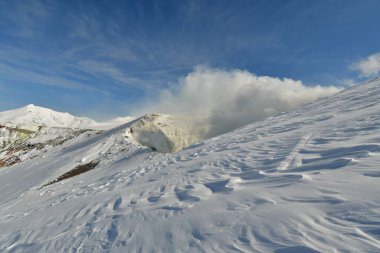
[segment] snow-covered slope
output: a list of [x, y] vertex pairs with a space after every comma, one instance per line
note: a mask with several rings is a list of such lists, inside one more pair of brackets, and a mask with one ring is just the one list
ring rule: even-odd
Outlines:
[[82, 117], [76, 117], [68, 113], [57, 112], [50, 109], [45, 108], [37, 106], [31, 104], [24, 107], [17, 109], [0, 112], [0, 125], [4, 125], [10, 127], [16, 128], [20, 128], [24, 129], [30, 126], [42, 126], [53, 127], [74, 128], [85, 129], [90, 128], [98, 123], [90, 118]]
[[91, 119], [83, 117], [77, 117], [73, 116], [68, 113], [55, 112], [55, 111], [37, 106], [31, 104], [25, 107], [8, 111], [0, 112], [0, 167], [12, 165], [37, 156], [39, 154], [47, 151], [51, 146], [61, 145], [64, 142], [81, 134], [84, 130], [100, 124]]
[[0, 252], [277, 252], [380, 252], [380, 246], [380, 79], [346, 90], [328, 98], [317, 101], [300, 109], [261, 121], [200, 143], [174, 154], [160, 154], [125, 137], [125, 132], [139, 121], [134, 121], [97, 135], [81, 135], [49, 150], [43, 155], [0, 171]]
[[5, 167], [19, 163], [25, 160], [34, 158], [43, 153], [45, 153], [52, 147], [63, 144], [63, 143], [84, 133], [90, 135], [98, 132], [86, 129], [57, 128], [45, 127], [38, 127], [34, 129], [29, 126], [29, 130], [0, 126], [0, 168]]
[[97, 132], [92, 130], [104, 130], [116, 127], [132, 120], [132, 117], [122, 117], [111, 120], [107, 122], [97, 122], [89, 118], [83, 117], [76, 117], [68, 113], [63, 113], [31, 104], [18, 109], [0, 112], [0, 168], [16, 164], [28, 159], [32, 159], [42, 153], [46, 152], [53, 146], [60, 145], [68, 140], [76, 137], [84, 132], [89, 132], [86, 134], [93, 134]]
[[98, 122], [89, 126], [91, 129], [98, 130], [108, 130], [116, 127], [129, 122], [133, 121], [136, 118], [131, 116], [127, 116], [125, 117], [119, 117], [106, 121], [102, 122]]

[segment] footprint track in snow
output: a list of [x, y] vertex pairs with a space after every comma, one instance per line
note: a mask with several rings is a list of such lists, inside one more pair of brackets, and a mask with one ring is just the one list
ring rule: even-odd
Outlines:
[[117, 198], [113, 205], [113, 210], [118, 210], [120, 209], [120, 205], [121, 205], [123, 201], [122, 197], [118, 197], [120, 198]]

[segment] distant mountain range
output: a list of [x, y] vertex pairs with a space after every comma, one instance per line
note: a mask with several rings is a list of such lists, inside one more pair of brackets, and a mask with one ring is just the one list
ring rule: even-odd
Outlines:
[[14, 128], [24, 128], [36, 126], [55, 127], [67, 128], [80, 129], [108, 129], [116, 126], [130, 121], [134, 119], [133, 117], [119, 117], [115, 119], [109, 121], [103, 122], [98, 122], [94, 120], [87, 117], [80, 117], [74, 116], [66, 112], [57, 112], [50, 109], [31, 104], [24, 107], [16, 109], [0, 112], [0, 125], [2, 125]]

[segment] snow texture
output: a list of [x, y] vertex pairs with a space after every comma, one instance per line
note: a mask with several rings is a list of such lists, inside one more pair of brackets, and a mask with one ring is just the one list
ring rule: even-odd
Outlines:
[[[234, 131], [203, 141], [177, 153], [160, 153], [139, 144], [133, 136], [126, 137], [126, 133], [138, 120], [98, 134], [82, 134], [34, 158], [0, 170], [0, 252], [276, 252], [380, 252], [380, 80], [375, 80], [346, 90], [293, 111], [250, 124]], [[97, 164], [94, 169], [44, 187], [66, 173], [85, 164]]]

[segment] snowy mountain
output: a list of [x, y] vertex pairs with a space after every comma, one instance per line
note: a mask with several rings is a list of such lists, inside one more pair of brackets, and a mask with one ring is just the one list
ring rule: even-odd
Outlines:
[[50, 109], [45, 108], [37, 106], [31, 104], [24, 107], [17, 109], [0, 112], [0, 125], [4, 125], [9, 127], [18, 128], [24, 128], [30, 126], [44, 126], [51, 127], [74, 128], [83, 129], [90, 128], [95, 125], [97, 125], [97, 122], [89, 118], [83, 117], [76, 117], [68, 113], [57, 112]]
[[97, 133], [98, 132], [86, 129], [57, 128], [28, 126], [28, 129], [16, 128], [12, 128], [4, 126], [0, 126], [0, 168], [10, 166], [21, 162], [25, 160], [34, 158], [43, 153], [45, 153], [52, 147], [63, 144], [63, 143], [84, 133], [91, 134]]
[[294, 111], [251, 124], [226, 134], [202, 141], [176, 153], [159, 153], [152, 149], [175, 151], [180, 143], [190, 144], [197, 141], [193, 134], [186, 138], [186, 133], [203, 133], [178, 126], [180, 119], [169, 115], [149, 115], [104, 132], [83, 133], [49, 149], [33, 158], [0, 170], [0, 252], [277, 252], [380, 252], [380, 102], [380, 79], [345, 90], [331, 97], [320, 100]]
[[[10, 166], [35, 157], [39, 154], [45, 152], [53, 146], [60, 145], [69, 140], [85, 132], [89, 135], [101, 132], [91, 131], [97, 129], [101, 131], [107, 129], [124, 124], [133, 120], [133, 117], [121, 117], [105, 122], [99, 123], [87, 118], [81, 118], [75, 117], [67, 113], [56, 112], [45, 108], [29, 105], [26, 107], [1, 113], [4, 126], [0, 124], [0, 167]], [[149, 147], [156, 151], [163, 153], [174, 152], [178, 151], [190, 145], [205, 139], [210, 128], [206, 122], [206, 118], [194, 115], [148, 114], [134, 121], [124, 133], [124, 137], [129, 139], [133, 143]], [[54, 127], [58, 124], [65, 127]]]
[[134, 118], [130, 117], [122, 117], [106, 122], [97, 122], [89, 118], [83, 117], [77, 117], [67, 113], [58, 112], [31, 104], [30, 105], [17, 109], [0, 112], [0, 167], [4, 167], [16, 164], [28, 159], [36, 157], [40, 154], [47, 152], [51, 147], [59, 145], [86, 132], [89, 135], [98, 133], [103, 130], [115, 127], [130, 121]]

